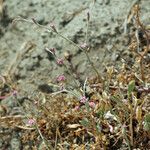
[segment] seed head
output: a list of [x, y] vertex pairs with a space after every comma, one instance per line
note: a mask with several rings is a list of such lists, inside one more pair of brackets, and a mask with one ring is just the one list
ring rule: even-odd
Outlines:
[[54, 48], [46, 48], [45, 50], [49, 52], [53, 55], [55, 55], [56, 49]]
[[55, 27], [54, 23], [50, 23], [50, 26], [53, 31], [57, 33], [56, 27]]

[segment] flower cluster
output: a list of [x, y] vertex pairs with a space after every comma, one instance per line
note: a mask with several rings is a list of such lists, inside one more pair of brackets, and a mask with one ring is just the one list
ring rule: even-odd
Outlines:
[[66, 80], [66, 77], [63, 75], [59, 75], [57, 78], [58, 83], [59, 82], [62, 82]]
[[89, 102], [89, 106], [92, 108], [95, 108], [96, 104], [93, 102]]
[[84, 96], [80, 98], [80, 102], [82, 103], [86, 103], [87, 102], [87, 98]]
[[35, 121], [36, 123], [35, 119], [28, 119], [27, 124], [27, 126], [31, 126], [35, 125]]

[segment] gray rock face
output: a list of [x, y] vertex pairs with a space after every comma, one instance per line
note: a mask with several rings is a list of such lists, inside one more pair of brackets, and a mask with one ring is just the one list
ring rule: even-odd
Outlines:
[[2, 106], [3, 105], [7, 105], [7, 106], [12, 108], [13, 107], [17, 106], [17, 103], [13, 96], [10, 96], [1, 101]]
[[16, 138], [12, 138], [11, 141], [10, 146], [11, 144], [11, 150], [20, 150], [21, 148], [21, 144], [20, 140]]

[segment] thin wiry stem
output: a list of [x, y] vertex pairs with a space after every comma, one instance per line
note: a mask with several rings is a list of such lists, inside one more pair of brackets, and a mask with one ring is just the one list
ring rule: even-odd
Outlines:
[[147, 46], [145, 50], [141, 56], [140, 62], [141, 76], [142, 80], [145, 81], [144, 66], [143, 64], [144, 56], [148, 53], [149, 49], [149, 45], [150, 45], [149, 41], [149, 37], [143, 24], [141, 23], [139, 15], [139, 9], [140, 11], [139, 5], [136, 5], [135, 10], [135, 15], [136, 21], [135, 19], [137, 26], [141, 28], [146, 37]]
[[35, 21], [37, 20], [33, 19], [31, 21], [20, 17], [19, 17], [15, 19], [14, 19], [13, 23], [15, 23], [17, 21], [24, 21], [29, 23], [36, 24], [38, 27], [46, 29], [48, 32], [52, 32], [51, 31], [55, 33], [56, 34], [70, 43], [79, 49], [84, 52], [89, 62], [92, 67], [92, 68], [96, 74], [100, 81], [104, 81], [103, 80], [101, 76], [94, 65], [89, 56], [87, 50], [86, 50], [78, 45], [78, 44], [75, 43], [71, 40], [60, 33], [54, 28], [50, 26], [49, 27], [47, 26], [42, 25]]

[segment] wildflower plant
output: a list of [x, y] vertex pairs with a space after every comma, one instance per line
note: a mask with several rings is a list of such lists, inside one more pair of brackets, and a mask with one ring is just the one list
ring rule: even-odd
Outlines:
[[[46, 48], [46, 50], [54, 56], [57, 65], [66, 68], [76, 86], [71, 88], [67, 86], [67, 79], [65, 75], [61, 74], [56, 77], [56, 86], [59, 87], [59, 90], [51, 94], [43, 104], [38, 107], [38, 114], [36, 117], [36, 129], [47, 146], [48, 150], [50, 146], [54, 149], [64, 149], [68, 148], [72, 150], [75, 146], [78, 149], [86, 149], [87, 147], [90, 149], [121, 149], [122, 147], [126, 147], [130, 150], [137, 147], [143, 149], [149, 144], [141, 142], [145, 139], [150, 140], [149, 134], [150, 132], [150, 116], [148, 112], [147, 102], [148, 102], [150, 90], [149, 87], [149, 63], [144, 59], [149, 51], [149, 42], [150, 38], [148, 35], [139, 19], [139, 11], [137, 6], [134, 7], [136, 21], [141, 27], [146, 36], [147, 44], [140, 48], [144, 51], [142, 54], [136, 52], [136, 55], [134, 55], [134, 64], [129, 68], [125, 61], [119, 63], [122, 63], [118, 69], [116, 66], [106, 67], [106, 72], [104, 77], [101, 76], [98, 69], [94, 65], [90, 58], [88, 51], [90, 44], [87, 42], [90, 17], [90, 12], [87, 13], [87, 24], [86, 39], [84, 43], [79, 45], [69, 39], [61, 34], [53, 23], [51, 23], [46, 26], [40, 24], [34, 19], [29, 20], [19, 17], [14, 21], [25, 21], [29, 23], [35, 24], [39, 27], [45, 29], [49, 32], [53, 32], [84, 52], [87, 59], [91, 65], [93, 70], [96, 74], [95, 80], [91, 80], [88, 76], [82, 84], [74, 70], [67, 66], [66, 60], [71, 63], [70, 59], [67, 54], [67, 59], [61, 58], [56, 55], [56, 48]], [[139, 40], [135, 41], [130, 45], [131, 53], [135, 54], [135, 47], [137, 48]], [[30, 125], [34, 124], [34, 120], [28, 120]], [[53, 100], [51, 104], [49, 100]]]

